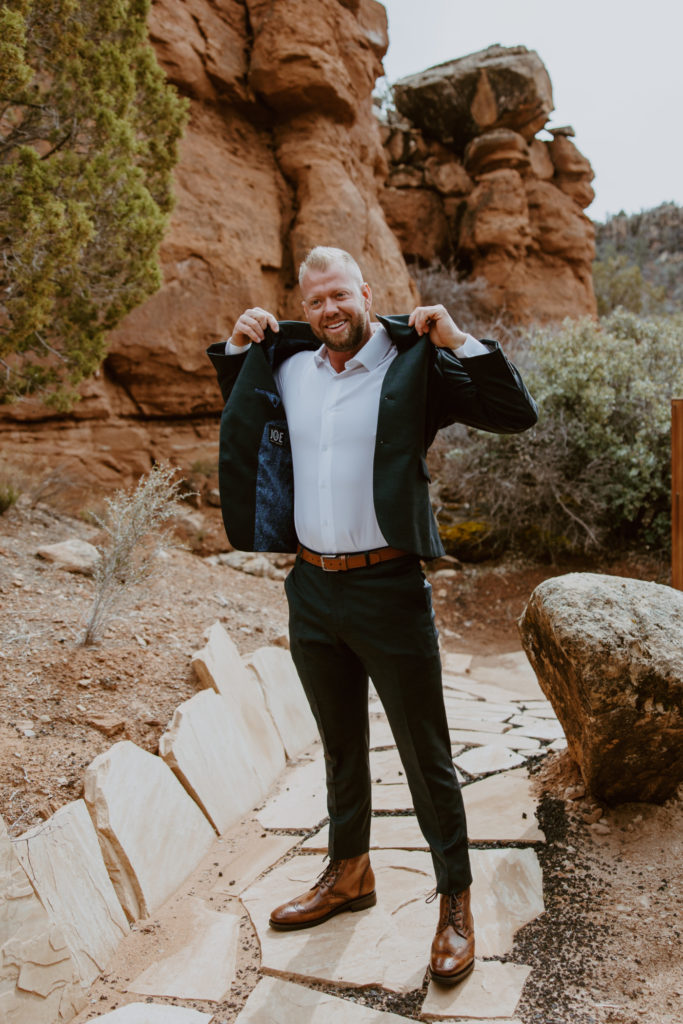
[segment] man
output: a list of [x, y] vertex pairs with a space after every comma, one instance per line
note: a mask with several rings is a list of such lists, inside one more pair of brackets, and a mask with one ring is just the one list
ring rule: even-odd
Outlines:
[[317, 246], [306, 257], [299, 274], [306, 323], [282, 322], [258, 306], [240, 315], [230, 340], [209, 349], [226, 402], [221, 425], [220, 484], [226, 531], [238, 549], [299, 551], [285, 585], [289, 604], [291, 652], [320, 732], [325, 755], [329, 814], [328, 867], [309, 891], [273, 910], [269, 924], [280, 931], [314, 926], [343, 911], [359, 911], [376, 903], [373, 872], [369, 862], [370, 804], [368, 677], [372, 679], [392, 727], [420, 826], [431, 850], [441, 911], [429, 962], [432, 977], [447, 984], [457, 984], [474, 966], [474, 933], [469, 894], [471, 880], [463, 803], [452, 760], [429, 587], [418, 561], [444, 553], [429, 502], [426, 452], [438, 429], [456, 421], [496, 432], [520, 432], [536, 422], [536, 408], [517, 372], [494, 341], [479, 342], [459, 329], [443, 306], [418, 307], [408, 316], [379, 317], [379, 325], [371, 322], [372, 293], [353, 257], [342, 250]]

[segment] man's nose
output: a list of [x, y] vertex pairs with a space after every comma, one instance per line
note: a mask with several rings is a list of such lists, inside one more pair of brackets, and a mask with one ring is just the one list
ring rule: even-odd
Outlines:
[[327, 297], [323, 300], [323, 314], [326, 316], [338, 312], [338, 305], [336, 299], [331, 296]]

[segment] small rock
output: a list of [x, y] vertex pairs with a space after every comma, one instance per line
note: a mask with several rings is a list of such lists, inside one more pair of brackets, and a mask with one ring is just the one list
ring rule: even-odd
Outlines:
[[125, 719], [112, 713], [105, 713], [97, 715], [93, 715], [86, 719], [87, 724], [101, 732], [107, 736], [111, 736], [120, 731], [125, 727]]
[[600, 821], [603, 816], [603, 812], [601, 808], [598, 807], [586, 812], [584, 816], [586, 823], [591, 825]]
[[610, 830], [609, 826], [600, 822], [591, 823], [590, 827], [593, 832], [600, 835], [605, 835], [609, 834], [611, 830]]
[[27, 728], [26, 728], [22, 730], [24, 736], [28, 738], [32, 738], [36, 737], [36, 733], [33, 729]]
[[575, 800], [582, 799], [586, 794], [585, 786], [579, 785], [569, 786], [564, 790], [564, 800]]
[[41, 547], [36, 552], [37, 556], [52, 562], [68, 571], [91, 575], [100, 557], [98, 550], [91, 544], [75, 537], [58, 543]]
[[135, 633], [134, 638], [140, 646], [144, 648], [148, 646], [148, 641], [143, 637]]
[[88, 677], [83, 677], [77, 681], [77, 686], [82, 688], [86, 688], [90, 686], [91, 681]]
[[286, 632], [282, 632], [272, 639], [271, 642], [272, 645], [278, 647], [288, 650], [290, 645], [289, 642], [289, 637]]
[[42, 723], [49, 724], [53, 721], [52, 720], [50, 716], [45, 714], [46, 715], [41, 715], [40, 714], [39, 719]]
[[66, 776], [59, 776], [56, 781], [58, 786], [63, 787], [64, 787], [68, 785], [68, 780]]

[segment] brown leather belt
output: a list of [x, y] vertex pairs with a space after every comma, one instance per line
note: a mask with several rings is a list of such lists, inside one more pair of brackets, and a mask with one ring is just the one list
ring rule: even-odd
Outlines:
[[408, 555], [406, 551], [388, 546], [368, 551], [348, 554], [324, 555], [313, 552], [299, 544], [297, 553], [304, 561], [317, 566], [326, 571], [336, 572], [371, 566], [389, 560]]

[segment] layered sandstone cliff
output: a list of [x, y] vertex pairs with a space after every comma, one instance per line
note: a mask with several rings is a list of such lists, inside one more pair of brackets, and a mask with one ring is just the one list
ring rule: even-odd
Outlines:
[[538, 55], [524, 47], [492, 47], [399, 81], [393, 88], [399, 116], [389, 116], [382, 131], [391, 171], [381, 200], [389, 222], [399, 238], [406, 258], [421, 265], [444, 264], [464, 280], [479, 282], [478, 298], [482, 318], [505, 315], [513, 322], [525, 322], [596, 313], [590, 265], [594, 256], [594, 227], [582, 210], [594, 200], [591, 165], [571, 141], [572, 128], [551, 129], [552, 140], [543, 141], [535, 136], [546, 126], [553, 104], [551, 81]]
[[377, 310], [403, 310], [417, 295], [394, 234], [387, 225], [378, 197], [388, 170], [370, 97], [388, 44], [386, 11], [374, 0], [155, 0], [148, 23], [159, 61], [181, 92], [191, 98], [191, 117], [175, 176], [176, 205], [161, 255], [165, 280], [161, 291], [129, 315], [112, 336], [110, 352], [98, 377], [84, 386], [82, 400], [68, 419], [50, 418], [39, 402], [28, 402], [0, 412], [3, 450], [49, 463], [64, 462], [105, 485], [149, 468], [152, 458], [168, 458], [184, 467], [216, 450], [216, 419], [222, 404], [205, 348], [228, 335], [241, 310], [257, 303], [283, 317], [298, 317], [300, 306], [295, 287], [297, 266], [307, 249], [319, 243], [345, 247], [357, 257], [373, 285]]

